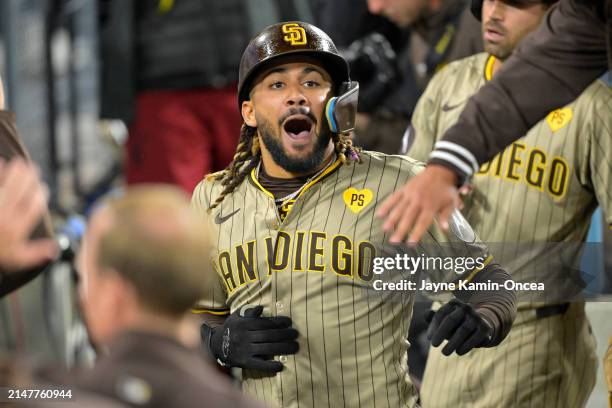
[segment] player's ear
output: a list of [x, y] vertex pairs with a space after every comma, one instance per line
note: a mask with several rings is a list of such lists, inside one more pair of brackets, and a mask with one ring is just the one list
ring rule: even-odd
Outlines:
[[257, 127], [257, 122], [255, 117], [255, 113], [253, 103], [251, 100], [247, 100], [242, 102], [241, 113], [245, 124], [251, 127]]

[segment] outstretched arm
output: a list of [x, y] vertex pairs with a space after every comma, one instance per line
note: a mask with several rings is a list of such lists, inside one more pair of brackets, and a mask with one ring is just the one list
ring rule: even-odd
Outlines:
[[[479, 165], [488, 161], [510, 144], [525, 135], [527, 131], [554, 109], [564, 106], [579, 96], [586, 87], [603, 74], [612, 64], [606, 47], [612, 47], [612, 31], [609, 13], [606, 21], [604, 9], [604, 0], [562, 0], [547, 15], [540, 28], [521, 43], [516, 51], [505, 63], [493, 79], [479, 90], [469, 101], [456, 124], [447, 131], [442, 139], [446, 143], [432, 152], [429, 162], [448, 167], [462, 179], [470, 176], [477, 170]], [[472, 172], [466, 173], [462, 164], [467, 165]]]
[[448, 218], [459, 202], [457, 187], [465, 182], [479, 167], [508, 145], [523, 136], [527, 130], [552, 110], [574, 100], [587, 85], [603, 74], [612, 62], [612, 56], [607, 48], [612, 47], [612, 28], [610, 24], [612, 1], [605, 0], [561, 0], [558, 7], [553, 8], [539, 30], [526, 39], [490, 82], [486, 85], [469, 101], [458, 122], [448, 130], [431, 154], [426, 169], [395, 192], [380, 208], [378, 215], [385, 218], [385, 229], [393, 231], [393, 241], [418, 242], [436, 217], [444, 230], [448, 224]]

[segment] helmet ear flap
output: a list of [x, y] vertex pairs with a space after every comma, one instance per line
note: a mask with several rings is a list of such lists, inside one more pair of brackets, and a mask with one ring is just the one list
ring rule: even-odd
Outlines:
[[326, 105], [325, 112], [326, 117], [330, 130], [334, 133], [338, 133], [338, 129], [337, 124], [333, 115], [334, 110], [336, 102], [338, 98], [339, 97], [333, 97], [328, 100], [328, 101]]
[[357, 110], [359, 90], [359, 84], [355, 81], [343, 82], [340, 87], [338, 96], [330, 98], [326, 104], [325, 113], [330, 130], [334, 133], [348, 133], [355, 129], [355, 121]]

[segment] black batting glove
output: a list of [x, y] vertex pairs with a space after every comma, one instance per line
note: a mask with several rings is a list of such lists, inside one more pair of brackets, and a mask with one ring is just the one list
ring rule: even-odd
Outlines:
[[449, 340], [442, 350], [443, 355], [450, 356], [455, 350], [458, 355], [463, 355], [476, 347], [485, 347], [490, 344], [493, 336], [494, 330], [491, 324], [472, 306], [457, 299], [453, 299], [435, 312], [431, 310], [427, 312], [425, 318], [429, 325], [427, 335], [433, 346], [437, 347], [445, 340]]
[[297, 330], [291, 327], [292, 323], [291, 319], [285, 316], [271, 317], [261, 317], [263, 306], [245, 306], [230, 315], [222, 326], [212, 329], [204, 323], [201, 327], [201, 338], [211, 354], [222, 366], [245, 368], [274, 373], [282, 371], [283, 367], [282, 363], [273, 360], [274, 356], [296, 354], [300, 347], [296, 340], [299, 334]]

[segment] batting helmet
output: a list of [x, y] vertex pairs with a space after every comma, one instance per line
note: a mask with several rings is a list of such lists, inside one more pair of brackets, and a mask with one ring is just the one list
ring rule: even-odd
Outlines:
[[348, 65], [345, 59], [341, 56], [333, 42], [327, 34], [315, 26], [307, 23], [297, 21], [280, 23], [269, 26], [252, 39], [246, 48], [242, 56], [239, 71], [238, 97], [239, 109], [241, 108], [242, 102], [249, 99], [249, 93], [252, 87], [255, 77], [279, 58], [284, 56], [297, 54], [311, 56], [319, 60], [330, 75], [336, 87], [340, 86], [343, 82], [350, 82]]
[[483, 0], [472, 0], [471, 3], [470, 9], [473, 15], [480, 21], [482, 20], [482, 6]]

